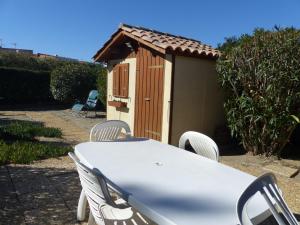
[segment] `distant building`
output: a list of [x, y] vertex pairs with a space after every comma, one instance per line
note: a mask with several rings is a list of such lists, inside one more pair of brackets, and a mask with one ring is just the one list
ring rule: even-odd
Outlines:
[[0, 46], [0, 53], [2, 52], [19, 53], [23, 53], [28, 54], [41, 59], [53, 59], [63, 61], [78, 62], [82, 62], [77, 59], [66, 57], [64, 57], [56, 55], [52, 55], [41, 53], [34, 54], [33, 51], [34, 50], [26, 49], [8, 48], [4, 48]]
[[36, 56], [37, 57], [41, 59], [54, 59], [64, 61], [68, 61], [77, 62], [80, 60], [76, 59], [65, 57], [60, 56], [56, 55], [52, 55], [41, 53], [37, 53]]
[[4, 48], [0, 47], [0, 52], [7, 52], [20, 53], [33, 54], [33, 50], [25, 49], [9, 48]]

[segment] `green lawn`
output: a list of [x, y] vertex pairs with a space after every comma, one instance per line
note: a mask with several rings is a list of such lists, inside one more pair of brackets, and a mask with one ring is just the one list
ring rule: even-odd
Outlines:
[[50, 142], [46, 142], [38, 141], [37, 137], [50, 137], [60, 138], [62, 134], [61, 130], [57, 128], [45, 127], [43, 123], [32, 122], [28, 121], [15, 121], [11, 122], [0, 124], [0, 165], [11, 163], [29, 163], [35, 160], [42, 159], [64, 155], [68, 152], [73, 150], [71, 146], [66, 146], [55, 144]]

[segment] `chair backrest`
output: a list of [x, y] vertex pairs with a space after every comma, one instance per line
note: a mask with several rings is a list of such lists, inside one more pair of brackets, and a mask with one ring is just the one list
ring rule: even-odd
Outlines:
[[201, 133], [192, 131], [188, 131], [183, 134], [180, 138], [179, 143], [179, 148], [185, 149], [187, 142], [189, 142], [192, 147], [196, 152], [198, 154], [207, 158], [217, 161], [219, 160], [219, 151], [217, 146], [215, 142], [209, 137]]
[[92, 214], [97, 224], [102, 224], [104, 219], [101, 212], [101, 207], [107, 204], [111, 205], [112, 207], [116, 207], [116, 206], [110, 195], [105, 179], [99, 170], [92, 170], [87, 167], [81, 163], [74, 153], [69, 152], [69, 156], [74, 162], [76, 166], [79, 176], [81, 184], [88, 201], [90, 208]]
[[94, 108], [95, 108], [97, 104], [99, 93], [97, 90], [91, 90], [87, 99], [86, 104], [87, 105], [89, 106], [87, 107]]
[[121, 138], [122, 130], [126, 131], [124, 132], [126, 138], [127, 138], [131, 136], [131, 131], [129, 126], [126, 122], [117, 120], [110, 120], [103, 123], [96, 124], [91, 130], [90, 135], [90, 141], [112, 141]]
[[[277, 184], [275, 176], [271, 173], [266, 173], [258, 178], [247, 187], [238, 200], [236, 209], [237, 211], [237, 215], [241, 225], [251, 225], [253, 224], [248, 216], [247, 211], [247, 206], [248, 202], [255, 194], [259, 192], [263, 197], [267, 203], [271, 211], [279, 225], [298, 225], [297, 220], [289, 209], [283, 198], [278, 190]], [[277, 211], [280, 210], [281, 214]]]

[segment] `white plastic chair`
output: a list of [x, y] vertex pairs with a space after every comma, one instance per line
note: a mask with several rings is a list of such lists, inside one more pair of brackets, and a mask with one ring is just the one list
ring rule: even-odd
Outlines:
[[125, 134], [125, 138], [127, 138], [131, 136], [131, 131], [128, 124], [126, 122], [118, 120], [110, 120], [103, 123], [96, 124], [91, 130], [90, 135], [90, 141], [112, 141], [121, 138], [122, 131], [124, 128]]
[[125, 204], [119, 204], [112, 199], [109, 192], [105, 178], [99, 170], [95, 169], [91, 170], [80, 162], [76, 155], [70, 152], [69, 155], [75, 163], [79, 176], [82, 187], [90, 207], [90, 214], [89, 218], [88, 225], [94, 224], [103, 225], [107, 222], [111, 223], [115, 225], [120, 224], [124, 225], [131, 224], [150, 224], [139, 212], [133, 211], [129, 205]]
[[[127, 138], [131, 137], [131, 131], [128, 124], [126, 122], [117, 120], [110, 120], [103, 123], [96, 124], [91, 130], [90, 133], [90, 141], [98, 142], [101, 141], [112, 141], [116, 140], [120, 138]], [[79, 199], [77, 211], [77, 220], [82, 221], [85, 219], [85, 213], [87, 204], [87, 200], [85, 194], [85, 193], [82, 189]], [[123, 129], [125, 132], [125, 137], [121, 137]], [[116, 193], [118, 195], [113, 189], [112, 193]], [[122, 200], [120, 197], [119, 199], [120, 203]], [[112, 189], [110, 186], [110, 190]]]
[[188, 140], [192, 147], [196, 152], [198, 154], [207, 158], [217, 161], [219, 161], [219, 151], [217, 146], [215, 142], [209, 137], [201, 133], [196, 132], [192, 131], [187, 131], [180, 137], [179, 144], [179, 148], [185, 149]]
[[[279, 225], [298, 225], [298, 223], [292, 212], [289, 209], [287, 205], [282, 197], [278, 188], [275, 176], [271, 173], [266, 173], [258, 178], [247, 187], [240, 197], [237, 203], [237, 215], [241, 225], [254, 225], [248, 216], [247, 211], [247, 206], [248, 202], [255, 194], [259, 192], [263, 197], [267, 203], [272, 214]], [[280, 215], [278, 211], [279, 209], [282, 215]]]

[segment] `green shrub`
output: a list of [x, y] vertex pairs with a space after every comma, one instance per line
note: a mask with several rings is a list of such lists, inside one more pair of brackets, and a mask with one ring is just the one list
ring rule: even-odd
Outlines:
[[273, 31], [268, 31], [260, 29], [254, 31], [253, 35], [245, 35], [237, 39], [231, 39], [220, 48], [224, 51], [217, 63], [217, 70], [220, 76], [221, 83], [226, 93], [225, 108], [228, 124], [233, 135], [239, 136], [246, 151], [256, 154], [275, 155], [280, 155], [282, 150], [286, 144], [297, 123], [300, 111], [300, 31], [290, 28]]
[[86, 101], [89, 91], [96, 88], [96, 75], [88, 64], [66, 64], [66, 65], [59, 67], [52, 71], [51, 76], [51, 91], [55, 99], [62, 102], [67, 103], [74, 103], [75, 100]]
[[34, 138], [38, 136], [49, 137], [58, 137], [58, 138], [62, 136], [62, 132], [59, 128], [43, 127], [45, 126], [41, 123], [32, 122], [28, 121], [18, 121], [0, 127], [0, 138], [7, 140], [34, 140]]
[[107, 74], [106, 69], [105, 69], [101, 67], [96, 70], [97, 78], [97, 87], [99, 94], [99, 100], [104, 108], [106, 107], [107, 91]]
[[8, 163], [22, 163], [26, 164], [30, 163], [35, 160], [43, 159], [51, 157], [55, 157], [63, 155], [73, 150], [71, 146], [59, 146], [52, 144], [47, 144], [36, 142], [30, 142], [18, 141], [11, 144], [8, 144], [1, 140], [0, 141], [0, 165]]
[[52, 99], [50, 88], [50, 76], [49, 72], [35, 71], [13, 68], [0, 67], [0, 80], [1, 78], [0, 87], [0, 96], [4, 101], [16, 103], [16, 102], [20, 102], [24, 103], [25, 102], [48, 101]]

